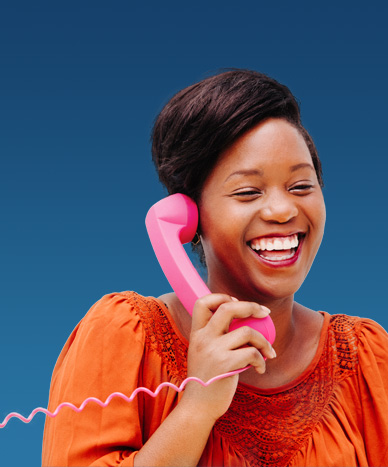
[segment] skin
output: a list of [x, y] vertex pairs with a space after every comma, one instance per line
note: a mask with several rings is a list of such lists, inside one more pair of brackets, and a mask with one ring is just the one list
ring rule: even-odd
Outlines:
[[[217, 164], [205, 182], [199, 203], [201, 241], [205, 252], [208, 274], [208, 286], [213, 293], [196, 301], [192, 319], [173, 293], [160, 297], [167, 305], [180, 330], [190, 341], [188, 356], [188, 375], [196, 376], [205, 381], [219, 374], [251, 365], [245, 372], [217, 382], [206, 388], [194, 383], [188, 384], [178, 405], [135, 457], [135, 465], [197, 465], [215, 421], [227, 411], [239, 381], [261, 388], [278, 387], [291, 381], [301, 374], [311, 362], [317, 350], [323, 319], [321, 315], [294, 302], [294, 295], [303, 282], [312, 264], [322, 239], [325, 221], [325, 207], [323, 197], [306, 143], [296, 128], [283, 119], [269, 119], [243, 135], [222, 154]], [[297, 261], [285, 267], [263, 260], [249, 247], [251, 239], [279, 234], [285, 236], [297, 232], [304, 236]], [[227, 332], [232, 319], [250, 316], [265, 317], [270, 310], [276, 329], [274, 350], [261, 334], [247, 327]]]

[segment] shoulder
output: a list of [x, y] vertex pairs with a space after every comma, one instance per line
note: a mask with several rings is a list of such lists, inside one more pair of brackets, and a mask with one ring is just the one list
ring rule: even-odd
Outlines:
[[131, 291], [107, 294], [94, 304], [77, 327], [77, 342], [85, 342], [91, 339], [95, 342], [106, 342], [105, 347], [111, 346], [110, 351], [127, 348], [133, 353], [137, 348], [139, 352], [150, 352], [158, 355], [171, 371], [180, 374], [185, 368], [187, 347], [166, 306], [159, 300], [154, 297], [146, 297]]
[[388, 338], [388, 335], [384, 328], [372, 319], [355, 316], [351, 316], [343, 314], [338, 314], [336, 315], [329, 315], [330, 325], [329, 323], [329, 328], [334, 332], [337, 339], [342, 340], [346, 339], [355, 340], [358, 344], [366, 340], [373, 342], [387, 342]]
[[144, 329], [140, 319], [136, 312], [137, 307], [137, 297], [141, 301], [142, 297], [133, 292], [108, 293], [91, 306], [89, 310], [73, 330], [63, 348], [56, 365], [66, 358], [73, 354], [88, 356], [94, 353], [98, 354], [104, 346], [107, 351], [131, 339], [133, 343], [144, 341]]
[[118, 292], [107, 294], [97, 301], [88, 311], [80, 323], [80, 327], [104, 328], [105, 332], [112, 328], [132, 328], [139, 331], [138, 326], [144, 327], [144, 323], [155, 318], [156, 316], [164, 314], [159, 302], [153, 297], [145, 297], [129, 290], [124, 292]]
[[154, 297], [146, 297], [132, 291], [125, 291], [108, 294], [104, 296], [92, 306], [81, 322], [84, 325], [90, 326], [95, 324], [101, 327], [132, 327], [140, 325], [146, 335], [152, 334], [155, 337], [166, 332], [175, 334], [178, 330], [169, 310], [165, 304], [160, 300]]
[[[126, 368], [149, 357], [158, 356], [157, 359], [167, 366], [171, 373], [184, 374], [186, 360], [187, 348], [176, 333], [172, 319], [163, 303], [153, 297], [145, 297], [134, 292], [120, 292], [105, 295], [92, 306], [70, 335], [66, 342], [56, 363], [55, 372], [75, 366], [82, 367], [84, 372], [89, 374], [92, 368], [96, 366], [109, 366], [117, 368]], [[111, 361], [115, 363], [107, 365]]]
[[380, 365], [385, 367], [388, 356], [388, 335], [384, 328], [371, 319], [354, 316], [350, 316], [342, 314], [337, 315], [329, 315], [328, 337], [329, 343], [332, 347], [339, 365], [344, 370], [354, 370], [360, 366], [370, 365], [372, 361]]
[[124, 348], [129, 345], [140, 348], [144, 347], [151, 324], [157, 315], [164, 315], [157, 300], [152, 297], [144, 297], [134, 292], [127, 292], [109, 293], [96, 301], [75, 328], [69, 337], [62, 351], [60, 360], [70, 352], [84, 355], [93, 353], [98, 354], [104, 349], [105, 353], [110, 352], [119, 347]]

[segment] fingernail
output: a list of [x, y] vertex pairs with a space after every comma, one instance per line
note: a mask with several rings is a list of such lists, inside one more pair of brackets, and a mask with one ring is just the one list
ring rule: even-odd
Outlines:
[[275, 349], [272, 347], [272, 352], [273, 358], [276, 358], [277, 356]]
[[231, 296], [231, 299], [234, 301], [238, 301], [238, 299], [234, 297]]
[[272, 311], [268, 308], [262, 305], [261, 304], [261, 308], [264, 309], [262, 310], [268, 313], [269, 315], [271, 312]]

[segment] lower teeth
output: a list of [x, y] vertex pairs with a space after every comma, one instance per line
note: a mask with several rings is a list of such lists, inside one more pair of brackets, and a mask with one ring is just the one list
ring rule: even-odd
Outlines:
[[281, 261], [286, 260], [291, 258], [295, 255], [296, 249], [294, 249], [290, 254], [282, 256], [271, 257], [267, 257], [262, 254], [259, 253], [259, 257], [260, 256], [264, 259], [271, 261]]

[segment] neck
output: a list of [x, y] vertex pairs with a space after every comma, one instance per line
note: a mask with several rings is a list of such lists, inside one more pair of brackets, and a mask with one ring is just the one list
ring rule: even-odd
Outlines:
[[270, 316], [274, 323], [276, 331], [276, 337], [273, 345], [279, 358], [286, 350], [290, 348], [296, 333], [296, 327], [295, 306], [294, 297], [291, 296], [284, 299], [269, 301], [262, 304], [271, 310]]

